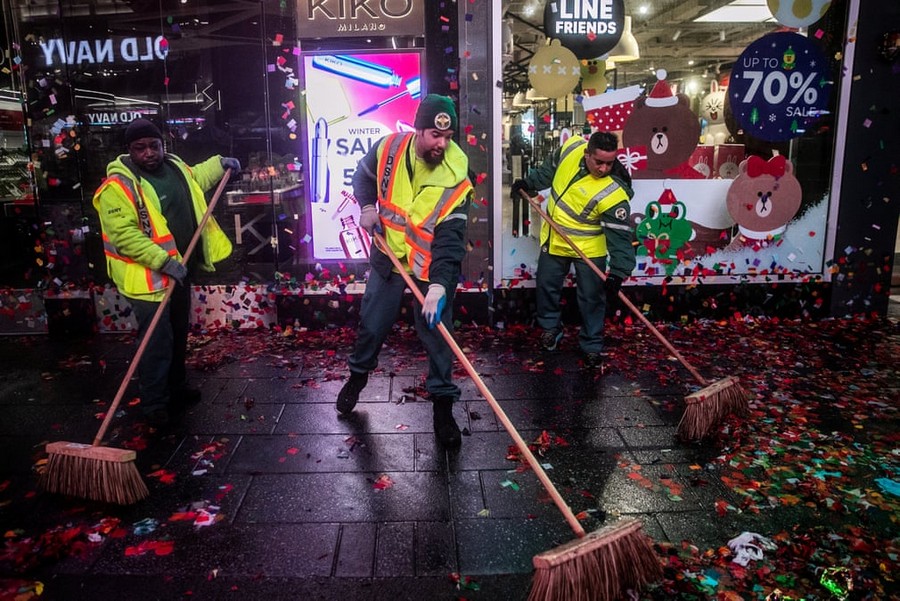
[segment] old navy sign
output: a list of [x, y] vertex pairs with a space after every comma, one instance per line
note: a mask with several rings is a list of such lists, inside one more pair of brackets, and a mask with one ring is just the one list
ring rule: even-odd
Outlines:
[[303, 38], [370, 36], [424, 35], [424, 2], [413, 0], [298, 0], [298, 37]]
[[86, 40], [64, 40], [58, 37], [40, 41], [39, 43], [47, 67], [60, 65], [113, 64], [128, 62], [143, 62], [165, 59], [168, 51], [168, 43], [163, 36], [130, 37], [118, 39]]
[[580, 59], [594, 59], [606, 54], [615, 47], [621, 36], [624, 25], [624, 0], [549, 0], [545, 6], [544, 19], [544, 30], [548, 37], [558, 39], [562, 45], [570, 50]]
[[[93, 112], [87, 112], [86, 115], [89, 125], [113, 125], [129, 123], [135, 119], [148, 117], [151, 113], [144, 111], [97, 111]], [[157, 114], [153, 110], [151, 114]]]

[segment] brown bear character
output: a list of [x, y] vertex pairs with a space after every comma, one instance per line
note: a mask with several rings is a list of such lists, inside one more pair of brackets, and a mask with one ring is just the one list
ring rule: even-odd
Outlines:
[[633, 177], [637, 179], [697, 178], [703, 177], [686, 164], [699, 142], [700, 128], [699, 118], [690, 108], [690, 101], [685, 94], [673, 94], [671, 87], [665, 82], [666, 72], [662, 69], [657, 71], [657, 82], [649, 94], [635, 99], [633, 111], [624, 125], [623, 144], [627, 147], [646, 147], [647, 167], [634, 172]]
[[738, 226], [738, 234], [726, 248], [735, 249], [747, 246], [761, 248], [780, 241], [787, 224], [798, 212], [802, 199], [802, 188], [793, 173], [793, 164], [782, 155], [776, 156], [767, 161], [755, 155], [741, 162], [738, 175], [729, 188], [726, 200], [727, 210]]

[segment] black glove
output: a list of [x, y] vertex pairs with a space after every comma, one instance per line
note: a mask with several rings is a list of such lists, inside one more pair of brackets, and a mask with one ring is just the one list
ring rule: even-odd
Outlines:
[[606, 277], [605, 286], [604, 284], [608, 303], [613, 302], [617, 297], [622, 285], [623, 279], [619, 276], [609, 272]]
[[183, 285], [184, 281], [188, 274], [188, 270], [183, 264], [176, 260], [168, 257], [167, 259], [160, 269], [161, 272], [175, 279], [179, 285]]
[[517, 179], [512, 183], [511, 190], [512, 197], [517, 200], [521, 200], [521, 192], [523, 191], [530, 196], [531, 196], [527, 182], [523, 179]]

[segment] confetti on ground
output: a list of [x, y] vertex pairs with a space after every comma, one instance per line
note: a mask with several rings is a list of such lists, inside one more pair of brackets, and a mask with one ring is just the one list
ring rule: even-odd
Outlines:
[[[782, 599], [820, 601], [840, 598], [852, 582], [854, 601], [892, 599], [900, 570], [900, 496], [900, 436], [897, 429], [900, 329], [895, 322], [864, 318], [798, 321], [736, 315], [719, 320], [656, 324], [710, 381], [734, 374], [753, 396], [748, 420], [726, 419], [705, 446], [709, 457], [679, 462], [675, 455], [697, 451], [689, 446], [642, 450], [642, 459], [630, 453], [610, 454], [607, 469], [638, 494], [675, 502], [682, 514], [696, 492], [709, 499], [696, 515], [710, 525], [684, 531], [685, 540], [664, 540], [659, 525], [652, 529], [658, 558], [665, 566], [665, 577], [642, 594], [641, 600], [763, 600], [778, 591]], [[297, 327], [288, 335], [285, 331], [255, 332], [224, 330], [191, 336], [193, 368], [206, 371], [228, 366], [238, 377], [250, 377], [259, 366], [285, 374], [305, 390], [346, 379], [346, 353], [356, 336], [351, 328], [333, 328], [313, 332]], [[621, 381], [615, 395], [644, 402], [668, 423], [676, 424], [686, 395], [697, 385], [639, 323], [623, 320], [608, 326], [607, 371]], [[16, 574], [37, 577], [62, 559], [85, 556], [108, 539], [127, 537], [132, 555], [172, 554], [179, 539], [137, 540], [128, 528], [80, 509], [74, 510], [63, 524], [40, 531], [12, 528], [5, 534], [0, 559]], [[538, 374], [547, 380], [572, 378], [570, 369], [559, 375], [554, 362], [543, 360], [532, 328], [515, 325], [504, 328], [461, 326], [455, 335], [476, 368], [488, 363], [492, 375]], [[528, 444], [547, 466], [552, 464], [562, 492], [589, 529], [595, 529], [604, 512], [617, 512], [588, 473], [575, 474], [570, 458], [585, 451], [583, 438], [571, 430], [557, 432], [547, 427]], [[196, 440], [187, 472], [204, 475], [171, 481], [175, 488], [204, 481], [232, 452], [228, 438], [212, 442]], [[179, 524], [155, 515], [172, 534], [180, 527], [202, 527], [216, 522], [220, 501], [233, 487], [219, 482], [207, 492], [215, 499], [185, 508]], [[741, 567], [728, 543], [745, 532], [755, 533], [776, 545]], [[375, 452], [359, 436], [346, 436], [334, 445], [339, 457], [356, 459]], [[395, 352], [391, 372], [425, 373], [425, 355]], [[112, 433], [119, 446], [141, 450], [148, 444], [146, 435], [122, 429]], [[418, 346], [413, 329], [400, 323], [391, 335], [392, 350]], [[22, 502], [23, 492], [11, 497], [13, 486], [0, 481], [0, 508]], [[403, 391], [405, 403], [426, 400], [422, 378]], [[604, 415], [609, 427], [638, 429], [644, 421]], [[507, 454], [516, 466], [509, 478], [529, 470], [514, 445]], [[567, 328], [560, 351], [571, 352], [577, 348], [577, 333]], [[555, 402], [544, 407], [547, 413], [572, 411], [571, 403]], [[63, 361], [79, 370], [99, 369], [74, 356]], [[669, 393], [651, 395], [647, 374]], [[392, 480], [379, 478], [370, 482], [376, 491]], [[507, 478], [500, 486], [518, 491], [519, 483]], [[527, 517], [539, 525], [546, 517], [537, 511]], [[60, 375], [45, 371], [41, 380], [54, 382]], [[238, 404], [248, 409], [260, 407], [242, 397]], [[538, 502], [553, 509], [543, 492], [537, 492]], [[680, 531], [668, 522], [661, 527], [670, 535]], [[161, 482], [172, 474], [157, 470]], [[477, 516], [492, 519], [486, 507]], [[531, 421], [535, 414], [516, 416]]]

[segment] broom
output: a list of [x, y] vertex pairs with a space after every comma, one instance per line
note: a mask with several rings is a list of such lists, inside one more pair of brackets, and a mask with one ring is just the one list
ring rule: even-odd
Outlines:
[[[642, 523], [635, 519], [623, 520], [594, 532], [587, 534], [540, 464], [444, 324], [439, 321], [436, 327], [490, 406], [578, 538], [532, 558], [535, 571], [529, 601], [570, 601], [585, 600], [615, 601], [629, 588], [638, 589], [662, 576], [662, 568], [654, 553], [650, 539], [641, 531]], [[419, 303], [424, 306], [424, 298], [420, 290], [389, 247], [381, 234], [375, 232], [374, 237], [377, 245], [390, 259]]]
[[[619, 290], [618, 297], [649, 329], [664, 346], [692, 375], [702, 388], [685, 397], [686, 407], [677, 428], [677, 434], [680, 439], [690, 441], [698, 441], [706, 437], [720, 421], [731, 412], [741, 415], [747, 415], [750, 395], [741, 385], [737, 377], [730, 376], [711, 383], [698, 372], [631, 301]], [[522, 195], [548, 224], [587, 264], [605, 283], [607, 277], [572, 241], [564, 231], [549, 216], [532, 197], [522, 190]]]
[[[47, 444], [48, 461], [44, 472], [39, 479], [39, 485], [48, 492], [57, 493], [99, 501], [124, 505], [132, 504], [147, 497], [149, 492], [134, 463], [137, 453], [133, 450], [100, 446], [103, 438], [158, 324], [164, 309], [170, 300], [176, 284], [173, 278], [159, 305], [135, 354], [99, 429], [91, 444], [61, 441]], [[183, 257], [184, 263], [188, 261], [230, 176], [231, 169], [227, 169], [216, 190]]]

